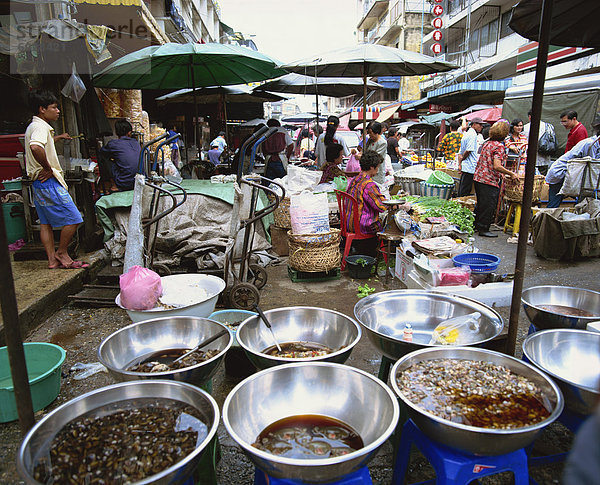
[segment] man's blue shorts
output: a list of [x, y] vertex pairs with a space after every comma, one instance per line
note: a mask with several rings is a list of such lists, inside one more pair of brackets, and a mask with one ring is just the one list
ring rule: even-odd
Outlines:
[[54, 228], [62, 227], [67, 225], [78, 224], [83, 222], [81, 215], [68, 192], [54, 177], [42, 182], [36, 179], [32, 185], [33, 189], [34, 203], [38, 213], [40, 223], [50, 225]]

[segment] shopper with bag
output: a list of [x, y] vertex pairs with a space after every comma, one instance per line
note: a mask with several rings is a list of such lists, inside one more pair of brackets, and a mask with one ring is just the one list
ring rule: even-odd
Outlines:
[[[540, 124], [538, 136], [538, 151], [536, 159], [536, 167], [541, 175], [546, 175], [549, 167], [551, 163], [551, 155], [557, 150], [557, 144], [556, 137], [553, 125], [544, 121], [540, 121]], [[528, 139], [529, 144], [529, 138], [531, 123], [532, 110], [530, 109], [528, 112], [529, 123], [525, 124], [522, 132]]]
[[272, 180], [279, 178], [283, 178], [287, 172], [287, 162], [293, 153], [294, 147], [293, 140], [281, 126], [279, 120], [271, 119], [266, 123], [269, 128], [275, 127], [279, 130], [264, 141], [262, 148], [265, 159], [266, 166], [265, 173], [265, 177]]

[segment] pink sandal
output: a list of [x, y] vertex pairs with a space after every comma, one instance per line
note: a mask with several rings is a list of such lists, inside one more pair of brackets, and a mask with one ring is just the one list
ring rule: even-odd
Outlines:
[[62, 269], [82, 269], [87, 268], [91, 265], [83, 261], [78, 261], [74, 260], [68, 265], [64, 265], [64, 264], [59, 267]]

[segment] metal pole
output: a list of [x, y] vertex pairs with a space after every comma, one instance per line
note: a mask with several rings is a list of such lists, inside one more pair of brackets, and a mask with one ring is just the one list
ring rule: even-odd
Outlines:
[[193, 94], [194, 109], [195, 119], [192, 124], [194, 133], [194, 144], [199, 155], [200, 152], [197, 141], [198, 107], [196, 95], [196, 89], [194, 72], [193, 65], [193, 56], [190, 55], [190, 59], [189, 63], [190, 69]]
[[363, 62], [363, 128], [362, 126], [363, 138], [362, 140], [363, 154], [366, 149], [366, 132], [367, 120], [366, 122], [367, 114], [367, 77], [366, 72], [367, 68], [366, 66], [366, 62]]
[[423, 54], [423, 49], [424, 29], [424, 20], [425, 0], [422, 0], [422, 8], [421, 35], [421, 40], [420, 53]]
[[25, 435], [35, 423], [24, 350], [19, 323], [19, 318], [11, 262], [9, 252], [3, 211], [0, 209], [0, 275], [0, 302], [5, 331], [6, 341], [19, 421], [22, 434]]
[[514, 285], [510, 313], [506, 354], [515, 355], [516, 342], [517, 336], [526, 257], [533, 187], [537, 155], [539, 130], [543, 100], [544, 84], [546, 75], [547, 59], [553, 4], [554, 0], [543, 0], [540, 27], [537, 61], [532, 106], [532, 114], [523, 193], [522, 209], [515, 267]]

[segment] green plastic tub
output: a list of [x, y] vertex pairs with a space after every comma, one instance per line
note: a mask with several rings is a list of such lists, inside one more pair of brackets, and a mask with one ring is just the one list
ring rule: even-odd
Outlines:
[[[34, 412], [39, 411], [54, 401], [59, 394], [61, 379], [61, 368], [66, 356], [65, 350], [56, 345], [48, 343], [24, 343], [24, 348]], [[0, 347], [0, 422], [9, 422], [18, 419], [16, 403], [8, 356], [7, 347]]]
[[449, 175], [439, 170], [435, 170], [426, 181], [427, 184], [436, 185], [447, 185], [454, 184], [454, 179]]

